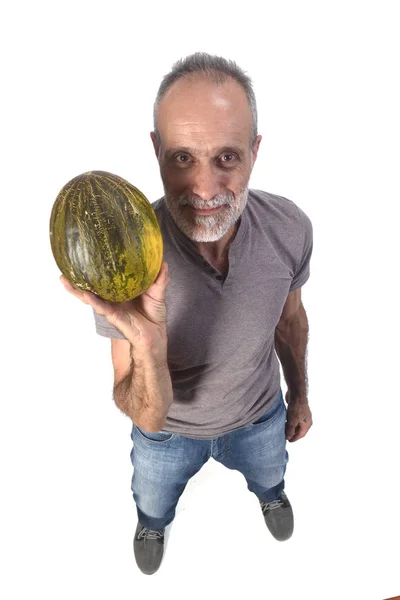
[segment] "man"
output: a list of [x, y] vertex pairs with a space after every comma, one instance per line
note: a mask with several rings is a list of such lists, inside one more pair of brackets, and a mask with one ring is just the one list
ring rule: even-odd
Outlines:
[[[147, 292], [130, 302], [112, 304], [73, 288], [61, 277], [68, 290], [93, 308], [98, 334], [111, 338], [114, 379], [114, 399], [118, 407], [132, 419], [132, 490], [139, 518], [134, 540], [134, 552], [138, 566], [146, 574], [154, 573], [161, 564], [165, 527], [174, 519], [177, 503], [188, 481], [212, 457], [229, 468], [237, 470], [245, 476], [249, 490], [257, 495], [266, 524], [276, 540], [287, 540], [293, 532], [293, 511], [283, 488], [287, 460], [286, 439], [293, 442], [304, 436], [313, 422], [307, 399], [306, 354], [308, 322], [301, 298], [301, 287], [308, 279], [312, 245], [312, 225], [306, 214], [289, 199], [247, 187], [262, 138], [257, 133], [257, 108], [250, 80], [234, 62], [199, 52], [176, 63], [161, 84], [154, 107], [154, 130], [151, 137], [160, 168], [165, 195], [153, 204], [164, 240], [164, 261], [157, 279]], [[288, 388], [283, 404], [278, 355]]]

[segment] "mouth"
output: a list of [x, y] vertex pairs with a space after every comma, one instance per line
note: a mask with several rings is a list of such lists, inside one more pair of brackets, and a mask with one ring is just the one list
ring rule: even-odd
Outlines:
[[209, 209], [201, 208], [203, 209], [197, 209], [193, 207], [190, 207], [195, 214], [202, 215], [211, 215], [215, 214], [220, 211], [223, 207], [225, 205], [222, 205], [217, 207]]

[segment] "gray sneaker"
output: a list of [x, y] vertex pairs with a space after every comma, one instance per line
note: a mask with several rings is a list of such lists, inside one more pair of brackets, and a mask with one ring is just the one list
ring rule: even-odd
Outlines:
[[144, 527], [138, 522], [134, 538], [134, 553], [137, 565], [142, 572], [149, 575], [155, 573], [159, 568], [163, 556], [164, 546], [164, 535], [165, 529], [154, 531]]
[[290, 503], [285, 493], [283, 491], [279, 499], [269, 502], [264, 502], [260, 501], [261, 508], [263, 513], [265, 522], [272, 535], [279, 541], [284, 541], [290, 538], [293, 532], [294, 524], [293, 511]]

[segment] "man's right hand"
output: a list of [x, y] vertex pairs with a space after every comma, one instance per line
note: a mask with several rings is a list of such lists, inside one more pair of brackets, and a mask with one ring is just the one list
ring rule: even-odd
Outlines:
[[166, 325], [166, 311], [165, 298], [166, 288], [170, 280], [168, 274], [168, 264], [163, 262], [159, 273], [153, 284], [143, 293], [132, 300], [119, 303], [113, 303], [103, 300], [91, 292], [78, 290], [69, 282], [65, 276], [61, 274], [60, 279], [66, 290], [86, 304], [90, 305], [97, 313], [106, 317], [108, 321], [120, 331], [132, 344], [134, 351], [147, 353], [148, 351], [164, 349], [166, 353], [167, 342]]

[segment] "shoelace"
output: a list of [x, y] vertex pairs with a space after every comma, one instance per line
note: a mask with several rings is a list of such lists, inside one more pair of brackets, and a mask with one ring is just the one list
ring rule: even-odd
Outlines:
[[148, 539], [155, 539], [163, 537], [165, 531], [161, 530], [157, 530], [157, 531], [146, 528], [143, 528], [138, 535], [138, 539], [148, 536]]
[[268, 510], [272, 510], [284, 505], [283, 501], [280, 499], [278, 499], [270, 502], [261, 502], [262, 513], [263, 512], [264, 513]]

